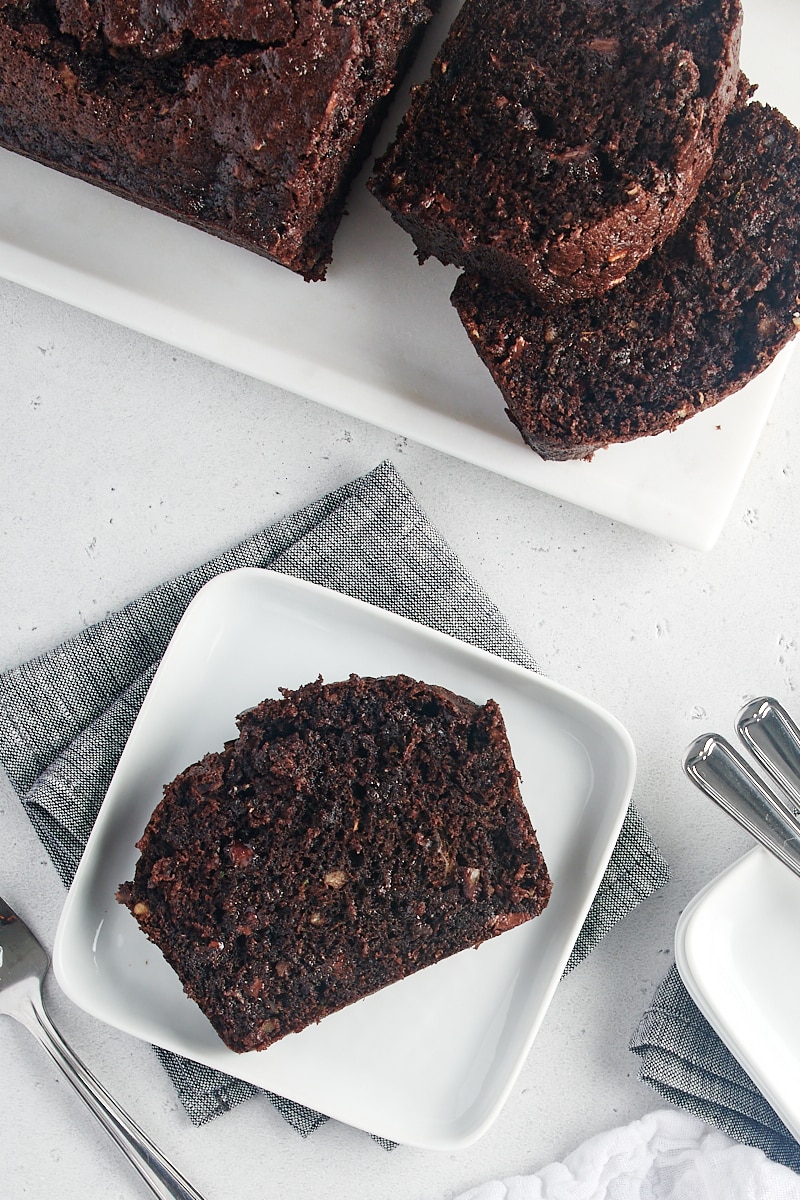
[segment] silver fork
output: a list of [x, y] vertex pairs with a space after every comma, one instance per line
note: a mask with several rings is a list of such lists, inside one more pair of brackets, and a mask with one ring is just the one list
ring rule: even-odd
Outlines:
[[35, 1036], [84, 1102], [97, 1118], [159, 1200], [202, 1200], [201, 1196], [170, 1164], [136, 1124], [109, 1095], [69, 1047], [50, 1020], [44, 1008], [41, 985], [49, 966], [47, 954], [25, 924], [0, 897], [0, 1012], [16, 1019]]
[[778, 701], [770, 697], [759, 697], [742, 708], [736, 720], [736, 730], [744, 744], [781, 790], [776, 793], [759, 777], [744, 758], [720, 735], [712, 733], [701, 735], [688, 747], [683, 760], [684, 769], [692, 782], [795, 874], [800, 876], [800, 741], [800, 729]]

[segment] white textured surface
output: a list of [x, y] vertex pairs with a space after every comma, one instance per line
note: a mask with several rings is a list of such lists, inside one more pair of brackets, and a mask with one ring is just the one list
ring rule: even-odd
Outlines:
[[[800, 358], [796, 355], [720, 540], [707, 554], [677, 547], [129, 332], [5, 282], [0, 285], [0, 666], [13, 665], [145, 590], [389, 456], [428, 513], [537, 656], [545, 672], [610, 709], [631, 731], [640, 757], [636, 799], [673, 868], [673, 882], [626, 921], [559, 987], [530, 1059], [495, 1127], [473, 1147], [461, 1152], [382, 1151], [359, 1132], [332, 1123], [304, 1142], [263, 1101], [253, 1101], [199, 1131], [191, 1127], [150, 1050], [81, 1014], [50, 985], [53, 1015], [91, 1067], [210, 1200], [324, 1195], [332, 1200], [447, 1200], [482, 1180], [531, 1171], [567, 1154], [584, 1139], [663, 1105], [637, 1078], [637, 1059], [626, 1049], [631, 1032], [671, 961], [676, 917], [695, 892], [748, 846], [745, 838], [683, 779], [679, 758], [690, 739], [709, 728], [729, 733], [735, 711], [753, 693], [773, 693], [796, 712], [799, 665], [797, 514], [800, 509]], [[0, 1025], [3, 1088], [0, 1187], [4, 1200], [60, 1195], [66, 1200], [95, 1196], [135, 1200], [144, 1190], [23, 1030], [4, 1020]], [[0, 889], [50, 945], [64, 893], [7, 784], [0, 781]]]
[[686, 1113], [673, 1108], [658, 1110], [628, 1124], [591, 1137], [563, 1160], [548, 1164], [539, 1172], [481, 1185], [464, 1193], [460, 1200], [645, 1200], [714, 1200], [719, 1195], [731, 1200], [799, 1200], [800, 1178], [788, 1168], [769, 1161], [761, 1151], [735, 1142]]

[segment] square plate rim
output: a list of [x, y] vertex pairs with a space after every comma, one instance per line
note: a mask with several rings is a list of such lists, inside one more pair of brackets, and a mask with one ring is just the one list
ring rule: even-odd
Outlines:
[[[704, 918], [706, 906], [716, 899], [718, 893], [756, 865], [769, 868], [777, 864], [765, 848], [755, 845], [720, 872], [694, 895], [679, 916], [674, 934], [675, 962], [680, 977], [697, 1008], [796, 1139], [800, 1141], [800, 1099], [793, 1109], [749, 1048], [732, 1029], [710, 995], [694, 968], [692, 947], [695, 925]], [[780, 871], [789, 870], [781, 864]]]
[[[596, 859], [581, 911], [574, 916], [569, 938], [565, 937], [559, 970], [555, 971], [515, 1064], [493, 1104], [478, 1121], [447, 1134], [418, 1135], [406, 1138], [393, 1137], [393, 1131], [377, 1128], [369, 1131], [417, 1147], [443, 1150], [461, 1148], [477, 1140], [497, 1118], [525, 1060], [563, 972], [563, 968], [598, 887], [631, 800], [636, 768], [636, 751], [629, 732], [616, 717], [594, 701], [534, 671], [453, 636], [367, 602], [290, 575], [260, 568], [244, 567], [221, 573], [203, 585], [188, 605], [161, 660], [167, 663], [166, 678], [170, 669], [168, 655], [180, 654], [179, 629], [191, 628], [194, 613], [202, 609], [208, 597], [222, 589], [235, 588], [239, 580], [255, 579], [260, 587], [313, 595], [353, 612], [370, 611], [382, 626], [402, 628], [413, 637], [433, 641], [476, 663], [484, 663], [544, 695], [551, 695], [582, 713], [614, 740], [626, 764], [625, 778], [619, 780], [619, 794], [613, 806], [606, 805], [609, 832]], [[104, 834], [106, 824], [112, 824], [115, 816], [113, 804], [115, 775], [109, 788], [113, 800], [110, 807], [103, 802], [65, 903], [57, 928], [53, 957], [56, 978], [67, 995], [84, 1010], [113, 1027], [140, 1038], [144, 1035], [110, 1015], [102, 1003], [80, 990], [70, 966], [66, 945], [74, 933], [75, 909], [82, 904], [96, 868], [94, 847]], [[158, 702], [159, 665], [130, 735], [143, 717], [148, 722], [147, 710]], [[207, 1064], [240, 1078], [234, 1065]], [[325, 1114], [352, 1124], [346, 1114], [330, 1111]], [[168, 1044], [167, 1048], [185, 1056], [185, 1049]], [[310, 1104], [306, 1098], [289, 1096], [302, 1104]], [[254, 1084], [269, 1089], [268, 1081]], [[146, 1040], [159, 1042], [148, 1034]]]

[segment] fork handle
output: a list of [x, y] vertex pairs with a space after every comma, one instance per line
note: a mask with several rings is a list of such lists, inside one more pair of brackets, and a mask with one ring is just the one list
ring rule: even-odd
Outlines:
[[709, 797], [791, 870], [800, 877], [800, 826], [797, 819], [780, 798], [764, 783], [726, 740], [717, 734], [706, 734], [696, 739], [686, 751], [683, 764], [688, 777]]
[[50, 1020], [38, 992], [30, 996], [30, 1008], [23, 1023], [37, 1039], [66, 1078], [159, 1200], [203, 1200], [199, 1193], [176, 1171], [146, 1135], [106, 1091], [76, 1055]]

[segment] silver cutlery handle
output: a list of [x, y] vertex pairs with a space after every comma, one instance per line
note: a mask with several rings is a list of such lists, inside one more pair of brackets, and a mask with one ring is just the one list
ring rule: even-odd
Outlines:
[[708, 733], [695, 740], [684, 755], [684, 769], [691, 780], [760, 843], [800, 877], [800, 824], [784, 804], [754, 773], [743, 758], [720, 736]]
[[761, 765], [787, 794], [796, 808], [800, 808], [800, 730], [784, 708], [772, 697], [761, 697], [752, 701], [740, 711], [736, 723], [737, 732], [745, 745]]
[[15, 1013], [41, 1044], [84, 1102], [97, 1118], [156, 1197], [160, 1200], [203, 1200], [200, 1195], [170, 1164], [136, 1124], [118, 1105], [75, 1054], [49, 1019], [37, 990], [31, 990], [29, 1011]]

